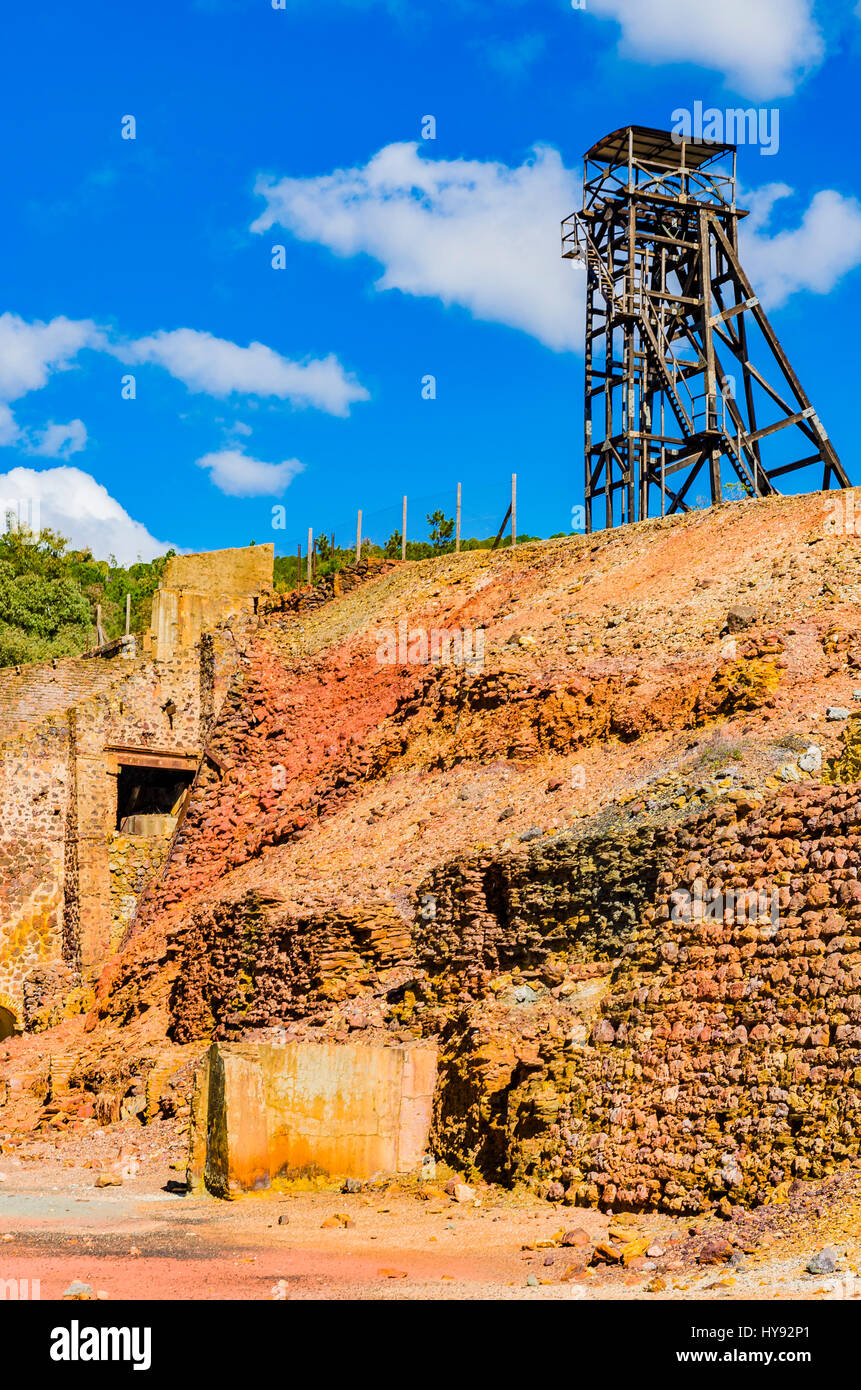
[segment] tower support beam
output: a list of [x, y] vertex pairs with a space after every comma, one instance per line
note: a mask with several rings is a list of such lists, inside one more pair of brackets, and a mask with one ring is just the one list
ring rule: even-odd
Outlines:
[[[582, 262], [586, 270], [585, 434], [585, 506], [587, 530], [677, 512], [705, 502], [719, 504], [733, 485], [740, 496], [761, 497], [775, 493], [774, 479], [822, 465], [822, 488], [849, 487], [849, 479], [739, 260], [737, 227], [747, 213], [736, 205], [735, 146], [682, 142], [668, 132], [630, 126], [598, 142], [585, 156], [583, 207], [563, 222], [563, 256]], [[693, 482], [707, 477], [708, 497], [690, 497]]]

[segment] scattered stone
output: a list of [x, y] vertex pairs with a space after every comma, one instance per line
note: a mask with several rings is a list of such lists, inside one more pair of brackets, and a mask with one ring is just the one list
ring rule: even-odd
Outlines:
[[726, 628], [731, 633], [737, 633], [754, 625], [758, 619], [757, 609], [747, 606], [738, 605], [730, 609], [727, 615]]
[[819, 1254], [814, 1256], [808, 1263], [806, 1267], [807, 1271], [814, 1275], [824, 1275], [834, 1273], [837, 1266], [838, 1252], [833, 1246], [826, 1246]]
[[111, 1186], [119, 1186], [123, 1184], [123, 1179], [120, 1173], [112, 1170], [100, 1173], [97, 1178], [95, 1184], [96, 1188], [103, 1188]]
[[445, 1185], [445, 1193], [458, 1203], [465, 1203], [475, 1201], [475, 1192], [473, 1188], [467, 1184], [456, 1180], [451, 1180]]
[[341, 1189], [342, 1193], [349, 1194], [358, 1193], [362, 1191], [363, 1184], [361, 1179], [349, 1177], [344, 1180]]
[[697, 1263], [703, 1265], [716, 1265], [728, 1262], [732, 1256], [733, 1250], [729, 1242], [719, 1237], [706, 1242], [697, 1255]]
[[525, 1006], [533, 1004], [538, 997], [538, 992], [529, 985], [524, 984], [516, 986], [512, 992], [512, 999], [515, 1004]]
[[849, 710], [844, 707], [835, 706], [826, 708], [826, 718], [833, 722], [847, 720], [850, 716]]
[[534, 1274], [530, 1274], [526, 1280], [526, 1285], [529, 1287], [539, 1287], [539, 1280]]
[[564, 1233], [561, 1238], [560, 1242], [561, 1246], [574, 1248], [591, 1247], [592, 1242], [588, 1234], [580, 1228], [575, 1228]]
[[288, 1225], [290, 1220], [289, 1216], [285, 1214], [279, 1216], [278, 1221], [278, 1225]]
[[594, 1248], [591, 1264], [608, 1263], [620, 1263], [622, 1258], [621, 1248], [609, 1241], [599, 1241]]
[[96, 1295], [92, 1287], [88, 1284], [81, 1281], [74, 1280], [62, 1294], [63, 1301], [96, 1301]]
[[822, 767], [823, 757], [821, 748], [812, 744], [798, 760], [798, 765], [801, 770], [808, 773], [815, 774], [820, 772]]

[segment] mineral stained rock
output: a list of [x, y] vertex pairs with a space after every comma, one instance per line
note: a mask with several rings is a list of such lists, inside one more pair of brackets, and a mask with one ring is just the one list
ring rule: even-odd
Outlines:
[[[439, 1064], [429, 1146], [464, 1178], [528, 1184], [556, 1203], [688, 1212], [774, 1200], [794, 1178], [823, 1176], [858, 1155], [861, 1070], [861, 716], [850, 712], [861, 656], [857, 636], [861, 551], [853, 539], [825, 531], [821, 496], [737, 504], [604, 534], [387, 567], [271, 604], [247, 644], [210, 736], [188, 807], [161, 878], [143, 895], [121, 951], [105, 965], [88, 1018], [65, 1024], [64, 1048], [99, 1040], [105, 1050], [174, 1048], [181, 1059], [216, 1043], [436, 1044]], [[411, 633], [485, 633], [480, 663], [401, 658], [401, 624]], [[167, 1063], [130, 1068], [123, 1075], [167, 1076]]]

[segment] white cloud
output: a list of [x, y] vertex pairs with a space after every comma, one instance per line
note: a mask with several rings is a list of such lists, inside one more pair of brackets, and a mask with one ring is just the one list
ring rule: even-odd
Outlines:
[[65, 424], [49, 423], [44, 429], [37, 431], [31, 442], [27, 446], [27, 451], [32, 454], [52, 458], [65, 458], [84, 449], [87, 442], [87, 430], [81, 419], [75, 419]]
[[105, 344], [103, 332], [91, 321], [73, 321], [61, 316], [47, 323], [36, 321], [29, 323], [9, 312], [0, 315], [0, 401], [9, 402], [45, 385], [53, 371], [67, 369], [82, 348], [102, 348]]
[[16, 442], [20, 435], [20, 431], [9, 406], [0, 402], [0, 446], [7, 446]]
[[278, 223], [303, 240], [319, 242], [340, 256], [370, 255], [385, 267], [376, 288], [439, 298], [447, 305], [460, 304], [480, 319], [502, 323], [528, 332], [556, 351], [582, 347], [583, 275], [561, 259], [559, 226], [578, 201], [579, 182], [553, 148], [538, 147], [520, 168], [475, 160], [434, 160], [420, 155], [417, 144], [399, 143], [382, 148], [365, 166], [310, 178], [258, 178], [255, 191], [266, 200], [266, 209], [251, 227], [259, 233]]
[[273, 464], [255, 459], [237, 449], [224, 449], [209, 453], [197, 460], [197, 466], [209, 470], [211, 481], [224, 493], [231, 496], [245, 496], [280, 495], [296, 475], [303, 470], [303, 465], [296, 458]]
[[141, 523], [134, 521], [120, 504], [92, 476], [73, 467], [61, 466], [43, 470], [17, 467], [0, 476], [0, 516], [11, 502], [21, 504], [21, 517], [33, 518], [32, 524], [50, 528], [67, 537], [75, 548], [90, 547], [96, 558], [105, 559], [112, 553], [123, 564], [149, 560], [169, 549], [169, 543], [156, 540]]
[[861, 203], [832, 189], [816, 193], [796, 227], [769, 234], [768, 228], [775, 204], [793, 192], [785, 184], [770, 184], [747, 196], [752, 214], [748, 222], [743, 222], [740, 229], [742, 261], [755, 289], [767, 307], [779, 307], [794, 293], [805, 290], [821, 294], [829, 293], [844, 275], [861, 263]]
[[694, 3], [690, 0], [588, 0], [588, 13], [618, 21], [622, 29], [622, 53], [652, 63], [689, 62], [723, 73], [732, 86], [754, 99], [768, 99], [791, 93], [802, 76], [821, 61], [825, 50], [822, 36], [813, 18], [812, 0], [720, 0], [715, 4]]
[[157, 363], [194, 391], [223, 397], [235, 393], [291, 400], [294, 405], [314, 407], [338, 416], [346, 416], [352, 403], [369, 399], [369, 393], [352, 375], [344, 370], [335, 355], [299, 362], [288, 359], [261, 343], [252, 342], [247, 348], [198, 330], [183, 328], [157, 332], [114, 350], [127, 363]]

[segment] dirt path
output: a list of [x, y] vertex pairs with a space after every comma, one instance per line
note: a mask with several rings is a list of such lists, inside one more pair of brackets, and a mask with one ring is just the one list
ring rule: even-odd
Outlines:
[[[75, 1279], [114, 1300], [271, 1299], [278, 1293], [291, 1299], [502, 1300], [832, 1298], [855, 1297], [861, 1249], [856, 1218], [861, 1179], [852, 1173], [825, 1190], [826, 1206], [809, 1207], [812, 1183], [792, 1207], [762, 1209], [740, 1227], [714, 1218], [689, 1222], [653, 1214], [628, 1218], [632, 1235], [647, 1237], [662, 1253], [631, 1268], [602, 1264], [580, 1273], [571, 1272], [572, 1250], [549, 1243], [563, 1231], [577, 1227], [598, 1243], [619, 1220], [600, 1213], [561, 1208], [486, 1188], [473, 1205], [418, 1191], [310, 1192], [244, 1198], [234, 1203], [164, 1191], [178, 1173], [165, 1161], [148, 1163], [140, 1174], [116, 1187], [97, 1188], [95, 1170], [48, 1157], [31, 1164], [3, 1154], [0, 1158], [0, 1280], [39, 1280], [42, 1299], [58, 1299]], [[827, 1277], [809, 1275], [804, 1265], [829, 1242], [838, 1252], [837, 1269]], [[699, 1259], [706, 1243], [728, 1239], [734, 1258], [704, 1265]]]

